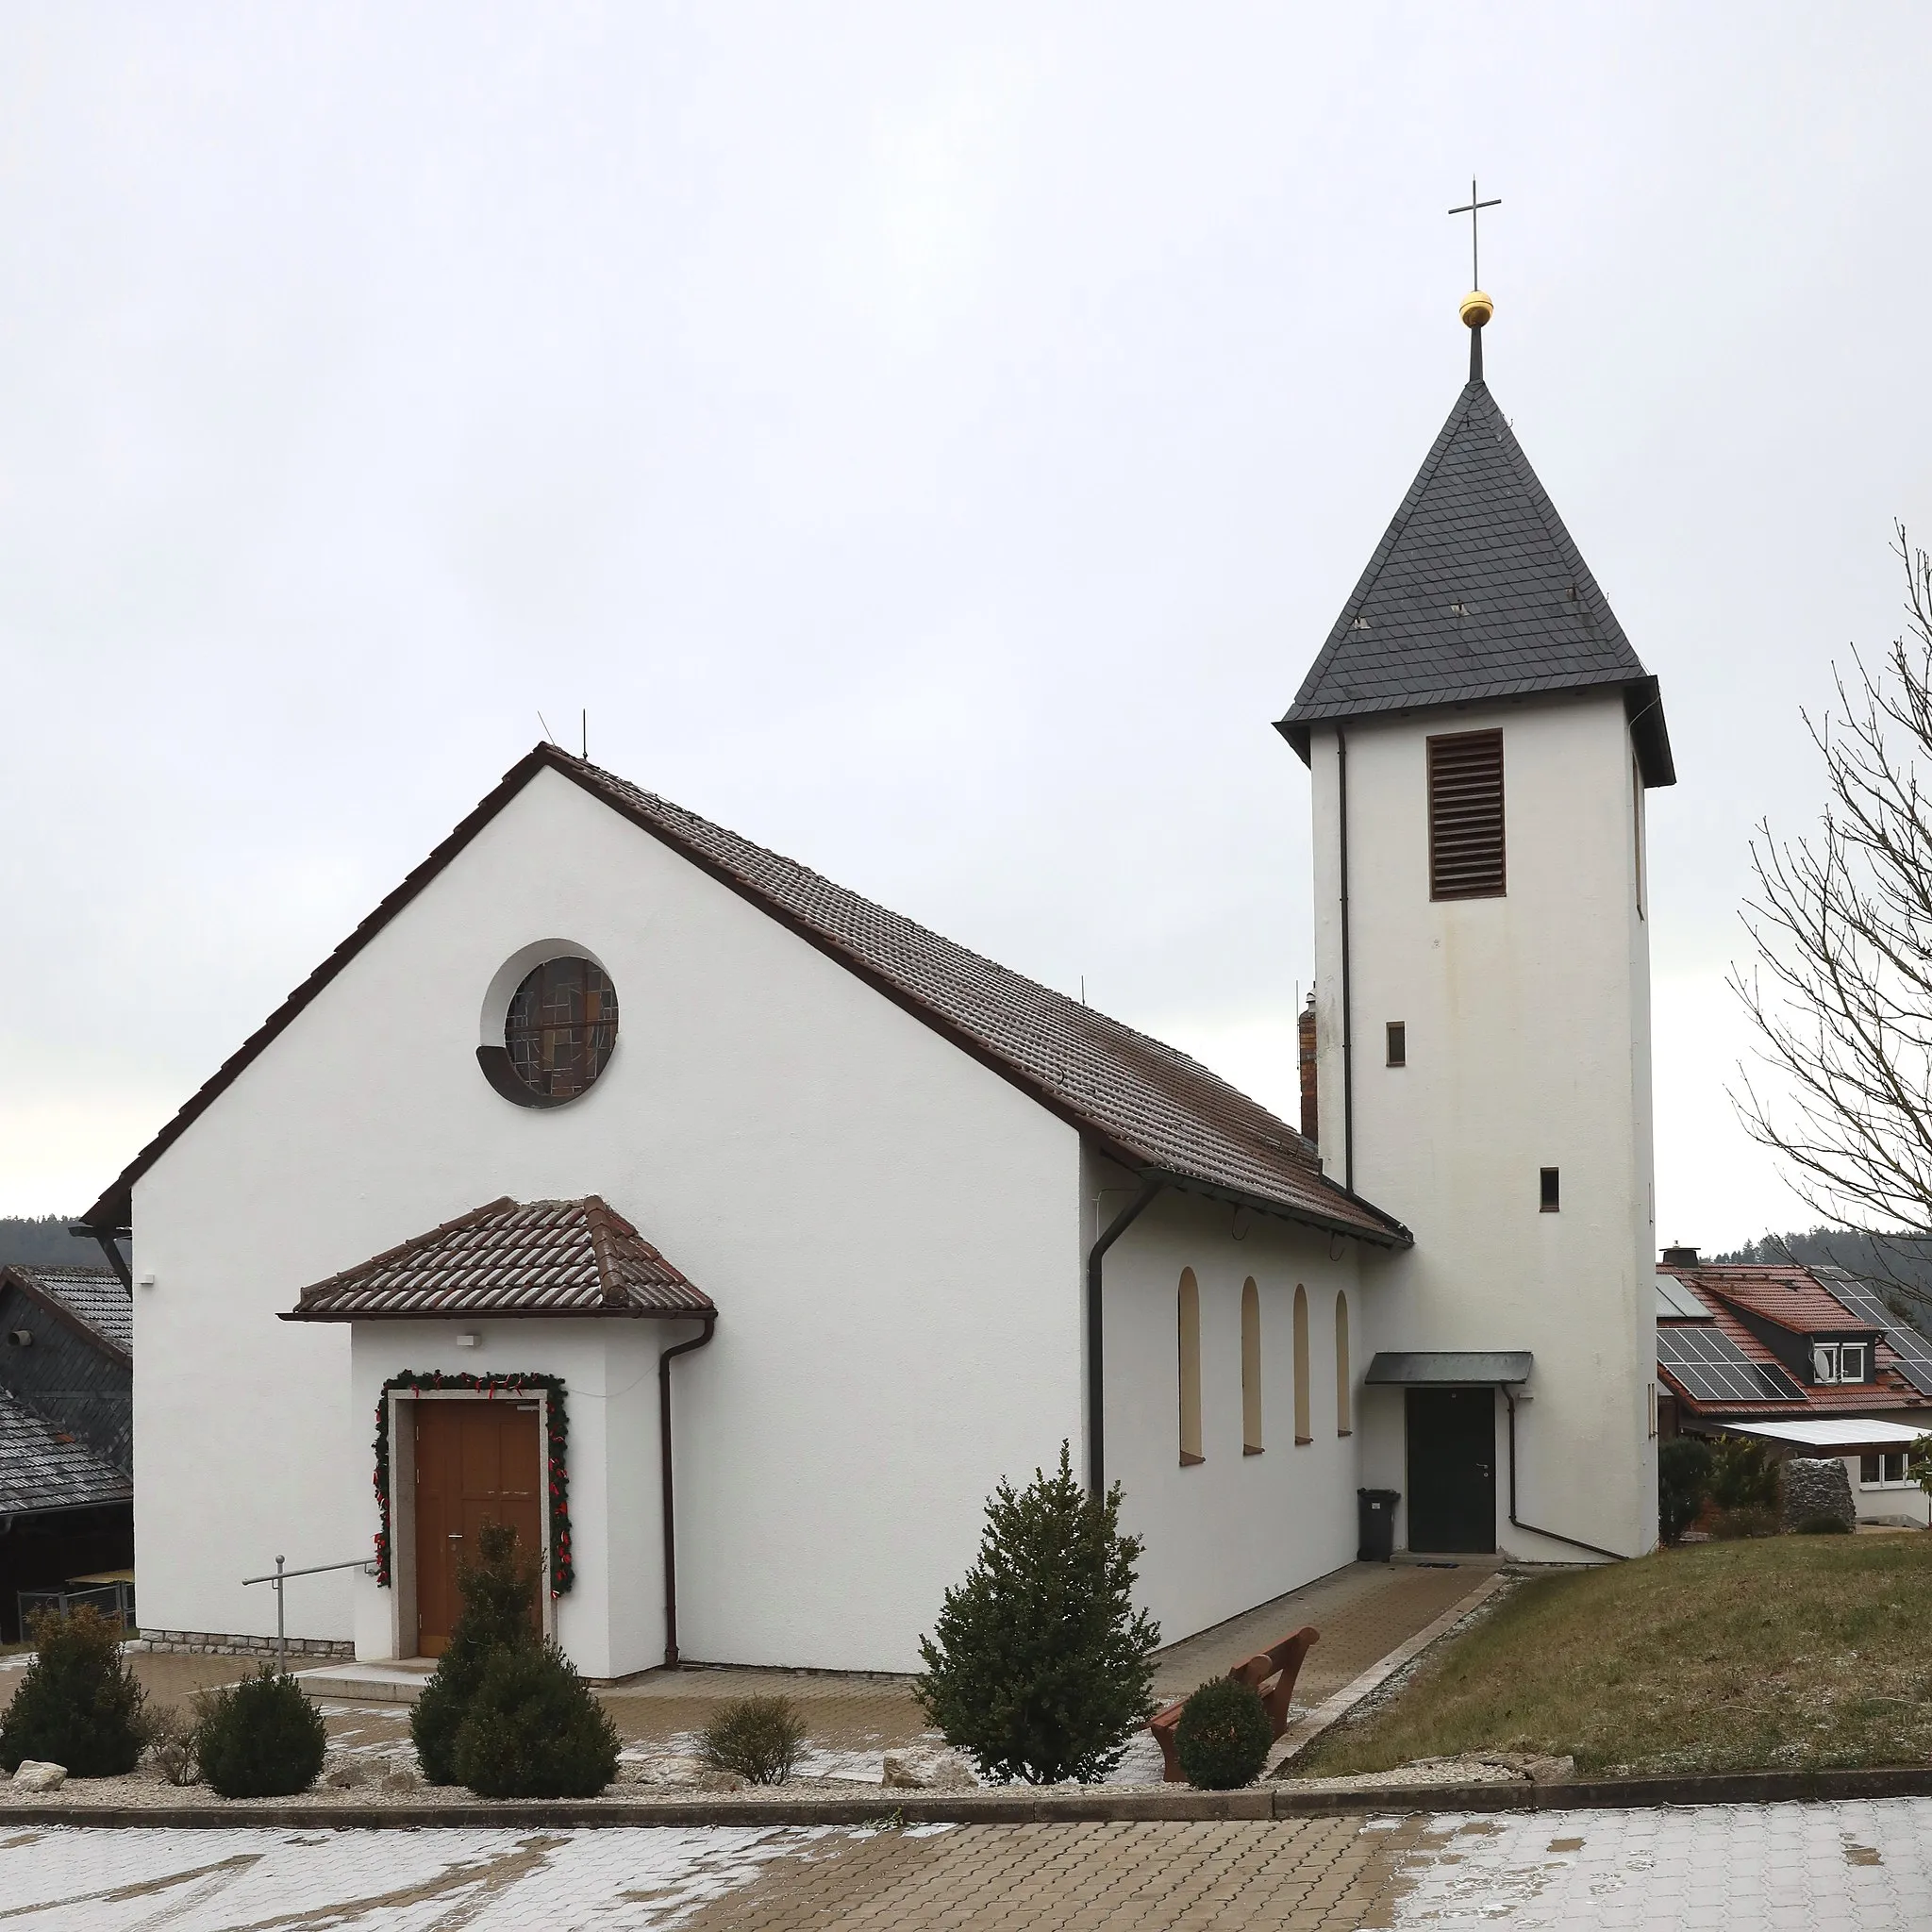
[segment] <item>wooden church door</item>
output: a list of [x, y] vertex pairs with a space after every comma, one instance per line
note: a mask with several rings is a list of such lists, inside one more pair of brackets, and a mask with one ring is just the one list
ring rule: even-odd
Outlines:
[[542, 1549], [538, 1404], [498, 1400], [429, 1400], [411, 1403], [415, 1414], [417, 1655], [439, 1657], [446, 1647], [460, 1604], [456, 1576], [461, 1560], [477, 1553], [477, 1532], [490, 1521], [515, 1526], [525, 1554], [534, 1557]]

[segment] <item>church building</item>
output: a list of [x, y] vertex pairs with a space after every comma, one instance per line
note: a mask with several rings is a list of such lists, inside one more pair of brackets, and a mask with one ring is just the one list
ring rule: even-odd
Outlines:
[[1145, 1541], [1141, 1596], [1172, 1642], [1350, 1561], [1361, 1488], [1393, 1491], [1397, 1548], [1574, 1562], [1640, 1555], [1656, 1542], [1654, 1271], [1643, 793], [1674, 776], [1658, 696], [1482, 380], [1483, 298], [1469, 298], [1473, 375], [1278, 728], [1312, 774], [1318, 989], [1304, 1133], [1182, 1055], [548, 743], [530, 752], [229, 1058], [100, 1197], [87, 1222], [117, 1266], [131, 1236], [137, 1565], [143, 1628], [164, 1643], [259, 1645], [275, 1628], [263, 1571], [359, 1562], [288, 1585], [288, 1630], [308, 1647], [376, 1659], [437, 1655], [450, 1632], [456, 1570], [485, 1520], [513, 1521], [542, 1559], [546, 1624], [589, 1677], [609, 1679], [677, 1660], [904, 1672], [976, 1549], [987, 1494], [1071, 1451], [1087, 1482], [1124, 1487], [1124, 1524]]

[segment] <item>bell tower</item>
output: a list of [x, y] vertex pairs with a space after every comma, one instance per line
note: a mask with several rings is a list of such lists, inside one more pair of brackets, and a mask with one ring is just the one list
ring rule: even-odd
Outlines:
[[1498, 1549], [1530, 1560], [1642, 1553], [1655, 1543], [1654, 1260], [1645, 794], [1675, 780], [1660, 696], [1486, 385], [1481, 344], [1495, 306], [1478, 287], [1459, 306], [1471, 342], [1471, 375], [1278, 728], [1311, 771], [1315, 863], [1318, 1109], [1323, 1167], [1414, 1230], [1413, 1251], [1363, 1264], [1366, 1310], [1374, 1350], [1361, 1399], [1362, 1481], [1402, 1491], [1397, 1535], [1415, 1550]]

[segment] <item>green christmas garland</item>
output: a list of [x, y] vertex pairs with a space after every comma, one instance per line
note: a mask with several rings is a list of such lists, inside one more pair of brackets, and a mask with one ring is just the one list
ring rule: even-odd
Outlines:
[[546, 1392], [546, 1474], [552, 1547], [549, 1554], [550, 1593], [554, 1600], [570, 1591], [575, 1574], [568, 1509], [567, 1431], [563, 1378], [534, 1373], [487, 1374], [441, 1371], [405, 1371], [385, 1380], [376, 1411], [374, 1484], [381, 1523], [375, 1541], [377, 1583], [385, 1588], [391, 1584], [391, 1531], [390, 1394], [396, 1390], [425, 1391], [458, 1390], [486, 1395]]

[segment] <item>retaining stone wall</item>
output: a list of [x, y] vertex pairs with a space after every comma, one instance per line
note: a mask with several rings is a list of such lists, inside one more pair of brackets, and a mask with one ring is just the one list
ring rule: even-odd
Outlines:
[[[276, 1639], [270, 1637], [142, 1628], [141, 1641], [147, 1650], [174, 1654], [274, 1658], [277, 1653]], [[355, 1649], [352, 1641], [288, 1639], [285, 1645], [289, 1657], [325, 1660], [354, 1660]]]

